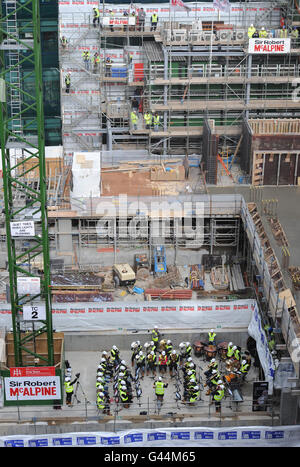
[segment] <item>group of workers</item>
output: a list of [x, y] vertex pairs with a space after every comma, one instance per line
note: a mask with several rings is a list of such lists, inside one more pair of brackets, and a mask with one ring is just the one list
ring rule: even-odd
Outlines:
[[[150, 130], [152, 127], [154, 131], [158, 131], [159, 130], [160, 122], [160, 117], [156, 111], [153, 115], [150, 111], [146, 111], [143, 116], [144, 121], [145, 125], [145, 128]], [[139, 118], [138, 111], [134, 108], [131, 110], [130, 117], [132, 128], [133, 130], [137, 130], [138, 122]]]
[[[269, 37], [269, 33], [267, 31], [264, 27], [261, 27], [258, 31], [253, 24], [251, 24], [248, 29], [248, 38], [267, 38]], [[282, 38], [286, 38], [290, 37], [293, 39], [297, 39], [299, 36], [299, 32], [297, 27], [295, 26], [294, 25], [291, 31], [289, 36], [289, 34], [288, 28], [285, 26], [286, 25], [281, 23], [281, 27], [279, 37]]]
[[[130, 16], [135, 18], [136, 25], [131, 25], [129, 29], [134, 30], [136, 26], [138, 31], [145, 31], [145, 27], [146, 13], [142, 6], [138, 11], [132, 10], [134, 11], [123, 10], [123, 17], [128, 17]], [[93, 7], [93, 24], [94, 28], [100, 25], [100, 11], [98, 7]], [[150, 18], [150, 30], [154, 32], [157, 28], [158, 22], [158, 17], [157, 13], [153, 12]], [[111, 9], [108, 10], [108, 15], [111, 20], [114, 20], [115, 12]], [[111, 32], [114, 32], [114, 26], [113, 21], [110, 21], [109, 27]], [[126, 31], [127, 29], [127, 25], [123, 25], [123, 30]]]
[[[153, 386], [157, 400], [163, 401], [165, 390], [169, 385], [163, 378], [169, 376], [181, 382], [179, 371], [182, 371], [183, 379], [183, 404], [194, 405], [200, 398], [201, 377], [196, 370], [196, 364], [191, 356], [193, 348], [190, 342], [180, 342], [178, 350], [174, 349], [171, 340], [163, 338], [156, 325], [151, 332], [151, 340], [142, 345], [139, 340], [132, 342], [131, 347], [131, 366], [134, 370], [134, 377], [125, 360], [121, 358], [120, 351], [114, 344], [110, 351], [102, 351], [96, 377], [96, 399], [97, 409], [110, 416], [110, 402], [114, 400], [126, 408], [133, 402], [132, 382], [136, 384], [137, 378], [143, 379], [145, 375], [153, 377], [154, 381]], [[226, 362], [226, 374], [222, 375], [219, 361], [215, 358], [211, 358], [204, 373], [206, 394], [211, 396], [211, 403], [215, 404], [217, 413], [221, 410], [221, 402], [225, 395], [226, 384], [229, 380], [226, 375], [234, 373], [244, 381], [251, 367], [251, 356], [246, 350], [242, 356], [240, 347], [229, 342], [220, 359]], [[79, 373], [72, 382], [69, 373], [65, 380], [66, 401], [67, 405], [71, 405], [71, 400], [74, 389], [74, 385], [78, 379]], [[208, 332], [206, 346], [216, 346], [216, 332], [212, 329]], [[109, 392], [109, 383], [113, 385], [113, 395], [111, 399]]]

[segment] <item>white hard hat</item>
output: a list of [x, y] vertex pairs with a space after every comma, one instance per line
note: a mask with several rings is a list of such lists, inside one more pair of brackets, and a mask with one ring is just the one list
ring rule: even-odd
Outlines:
[[105, 362], [105, 358], [101, 358], [101, 362], [105, 363], [103, 362]]
[[114, 344], [112, 347], [113, 350], [117, 350], [117, 348]]
[[198, 390], [200, 388], [196, 385], [194, 388], [194, 390]]
[[224, 385], [222, 384], [221, 383], [219, 387], [222, 389], [224, 389]]
[[143, 356], [143, 352], [141, 350], [139, 353], [139, 356]]
[[125, 360], [122, 360], [121, 363], [121, 365], [126, 365], [126, 364]]
[[151, 355], [155, 355], [154, 351], [151, 351], [150, 353]]
[[162, 381], [162, 378], [160, 377], [157, 379], [160, 381]]
[[153, 346], [154, 344], [153, 340], [152, 342], [151, 340], [150, 345]]
[[214, 357], [213, 360], [212, 358], [210, 363], [214, 363], [216, 361]]
[[176, 354], [176, 350], [172, 350], [172, 354]]
[[156, 325], [155, 324], [154, 329], [158, 329], [158, 326]]
[[190, 365], [190, 368], [194, 368], [195, 366], [194, 362], [193, 364], [192, 362]]
[[122, 390], [126, 390], [128, 388], [126, 386], [122, 386], [121, 388]]
[[121, 373], [120, 371], [119, 376], [121, 379], [124, 375], [124, 373], [122, 372]]
[[222, 384], [222, 380], [218, 380], [218, 384]]
[[126, 369], [125, 366], [121, 365], [120, 368], [121, 371]]
[[238, 348], [235, 346], [233, 346], [233, 350], [236, 350]]
[[228, 345], [231, 346], [234, 344], [231, 342], [230, 341]]
[[254, 25], [252, 24], [249, 26], [254, 27]]
[[121, 385], [126, 385], [126, 382], [123, 380], [121, 380], [120, 384], [121, 382]]
[[188, 371], [188, 375], [192, 375], [194, 373], [192, 371]]
[[218, 372], [216, 370], [212, 370], [213, 375], [214, 374]]
[[103, 350], [102, 355], [107, 355], [107, 353], [108, 352], [104, 351]]
[[137, 343], [136, 342], [132, 342], [131, 347], [132, 349], [136, 347], [137, 347]]
[[148, 348], [150, 345], [149, 341], [148, 343], [147, 341], [144, 345], [145, 348]]
[[98, 370], [97, 374], [99, 377], [103, 376], [103, 372], [99, 371]]
[[246, 364], [246, 360], [244, 360], [243, 359], [242, 364]]
[[102, 380], [102, 378], [98, 377], [97, 380], [99, 382], [103, 381]]
[[167, 344], [171, 344], [171, 340], [167, 340]]
[[188, 362], [192, 361], [192, 358], [190, 356], [187, 360]]
[[179, 344], [179, 347], [182, 348], [185, 346], [185, 342], [184, 344], [183, 342]]
[[135, 359], [138, 360], [140, 356], [139, 354], [137, 355], [136, 355]]
[[100, 391], [99, 396], [104, 397], [104, 393], [102, 391], [101, 393]]
[[214, 332], [214, 329], [211, 329], [210, 332]]
[[190, 342], [186, 342], [186, 346], [189, 346], [190, 344]]
[[70, 381], [70, 377], [68, 377], [64, 379], [66, 380], [64, 381], [69, 382]]
[[162, 351], [162, 355], [165, 355], [165, 351]]

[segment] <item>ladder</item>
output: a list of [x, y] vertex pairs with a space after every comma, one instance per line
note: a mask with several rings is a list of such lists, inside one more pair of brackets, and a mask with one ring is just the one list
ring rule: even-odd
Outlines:
[[270, 5], [268, 9], [265, 12], [261, 13], [261, 12], [256, 14], [255, 23], [258, 24], [262, 25], [264, 21], [268, 18], [274, 9], [275, 8], [277, 8], [283, 6], [287, 7], [288, 5], [288, 0], [273, 0]]
[[[17, 0], [5, 0], [6, 27], [7, 35], [7, 46], [8, 68], [9, 95], [8, 100], [11, 116], [11, 129], [14, 134], [19, 136], [23, 135], [22, 126], [21, 109], [22, 111], [20, 68], [19, 64], [20, 60], [19, 47], [16, 39], [19, 38], [18, 32], [17, 17], [16, 11], [17, 7]], [[9, 140], [14, 140], [13, 135]]]

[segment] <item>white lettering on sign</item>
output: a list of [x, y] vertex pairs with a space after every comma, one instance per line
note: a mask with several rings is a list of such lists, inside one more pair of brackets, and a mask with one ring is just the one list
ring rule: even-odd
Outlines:
[[59, 376], [45, 376], [43, 377], [21, 377], [5, 378], [5, 390], [6, 400], [13, 401], [40, 400], [59, 399], [61, 396], [60, 380]]
[[36, 234], [35, 233], [34, 221], [22, 221], [18, 222], [11, 222], [10, 224], [10, 228], [12, 237], [32, 237]]

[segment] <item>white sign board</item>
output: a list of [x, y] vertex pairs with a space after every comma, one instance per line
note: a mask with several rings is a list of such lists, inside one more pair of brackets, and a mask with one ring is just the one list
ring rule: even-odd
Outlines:
[[38, 277], [18, 277], [17, 280], [17, 291], [19, 295], [25, 295], [27, 294], [32, 295], [36, 295], [40, 294], [40, 278]]
[[60, 399], [61, 395], [60, 382], [60, 376], [38, 376], [36, 377], [19, 377], [5, 378], [5, 393], [7, 401], [20, 401], [39, 400]]
[[17, 222], [11, 222], [10, 224], [10, 228], [12, 237], [32, 237], [36, 234], [35, 233], [34, 221], [21, 221]]
[[290, 53], [290, 38], [272, 38], [268, 39], [264, 38], [249, 38], [249, 44], [248, 53], [253, 54], [285, 54]]
[[33, 304], [29, 305], [24, 305], [23, 308], [23, 320], [27, 321], [30, 320], [30, 321], [35, 320], [45, 320], [46, 318], [46, 311], [45, 304]]

